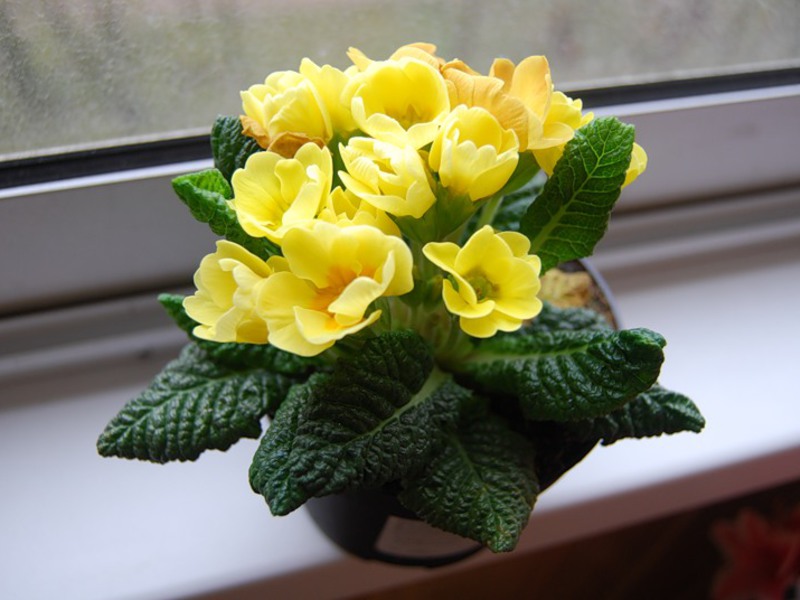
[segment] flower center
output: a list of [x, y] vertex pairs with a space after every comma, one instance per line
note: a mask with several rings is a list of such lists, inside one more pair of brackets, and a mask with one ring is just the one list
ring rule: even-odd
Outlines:
[[472, 274], [466, 278], [468, 282], [475, 291], [477, 298], [479, 302], [488, 298], [494, 297], [495, 293], [495, 285], [487, 278], [481, 274]]

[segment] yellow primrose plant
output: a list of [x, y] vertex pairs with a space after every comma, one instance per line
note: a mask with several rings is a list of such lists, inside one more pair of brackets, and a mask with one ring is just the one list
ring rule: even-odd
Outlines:
[[190, 339], [183, 352], [113, 418], [98, 440], [99, 454], [158, 462], [195, 460], [205, 449], [225, 450], [241, 438], [261, 438], [250, 469], [250, 483], [276, 516], [290, 513], [312, 498], [363, 489], [389, 489], [409, 510], [436, 527], [475, 540], [496, 552], [514, 549], [539, 493], [599, 443], [702, 429], [704, 420], [692, 401], [657, 384], [666, 340], [648, 329], [617, 330], [591, 309], [554, 306], [542, 289], [543, 276], [563, 263], [589, 256], [604, 233], [619, 192], [646, 168], [646, 153], [634, 141], [634, 128], [610, 117], [595, 118], [577, 101], [554, 89], [547, 59], [534, 55], [518, 63], [498, 58], [484, 75], [461, 61], [440, 58], [431, 44], [412, 44], [379, 61], [351, 48], [352, 67], [342, 70], [303, 59], [298, 70], [277, 72], [242, 93], [243, 116], [217, 118], [210, 135], [215, 168], [175, 178], [173, 188], [194, 216], [221, 237], [195, 274], [192, 296], [162, 295], [159, 300]]

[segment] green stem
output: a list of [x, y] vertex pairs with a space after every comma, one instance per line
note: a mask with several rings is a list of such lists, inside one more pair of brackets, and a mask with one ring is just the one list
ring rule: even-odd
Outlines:
[[476, 226], [476, 231], [484, 226], [492, 224], [502, 202], [504, 196], [496, 195], [487, 201], [487, 202], [481, 210], [480, 216]]

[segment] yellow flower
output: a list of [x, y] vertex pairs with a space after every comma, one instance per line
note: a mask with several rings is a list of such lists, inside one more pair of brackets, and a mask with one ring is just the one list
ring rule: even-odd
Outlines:
[[[528, 136], [525, 145], [521, 145], [523, 149], [533, 149], [541, 146], [544, 138], [544, 123], [550, 107], [553, 85], [548, 62], [544, 56], [531, 56], [523, 60], [517, 65], [507, 59], [497, 59], [493, 62], [489, 75], [503, 81], [503, 91], [522, 103], [527, 113], [527, 117], [530, 122], [537, 124], [535, 134]], [[534, 131], [534, 127], [529, 126], [530, 131]]]
[[244, 114], [242, 121], [244, 133], [256, 139], [263, 148], [267, 149], [283, 135], [288, 135], [308, 141], [315, 141], [323, 145], [331, 139], [333, 132], [331, 118], [321, 93], [307, 76], [294, 71], [280, 71], [271, 74], [266, 78], [265, 83], [251, 86], [248, 90], [241, 92]]
[[432, 141], [439, 123], [450, 110], [448, 94], [443, 78], [437, 69], [427, 62], [408, 56], [402, 56], [395, 60], [371, 61], [351, 48], [351, 56], [361, 57], [364, 69], [352, 78], [345, 91], [344, 97], [349, 98], [351, 111], [355, 122], [360, 129], [373, 138], [400, 146], [410, 145], [417, 150]]
[[524, 320], [533, 318], [541, 311], [542, 303], [536, 296], [540, 288], [539, 274], [542, 264], [537, 256], [528, 254], [530, 243], [527, 237], [517, 232], [505, 232], [495, 233], [488, 224], [472, 235], [462, 249], [450, 242], [425, 244], [423, 251], [427, 258], [451, 276], [443, 282], [442, 294], [447, 310], [458, 316], [461, 329], [471, 336], [483, 338], [491, 337], [498, 331], [513, 331], [519, 328]]
[[293, 226], [316, 217], [330, 191], [332, 179], [332, 158], [329, 150], [308, 142], [300, 148], [293, 158], [284, 158], [278, 154], [268, 151], [255, 153], [249, 157], [244, 168], [234, 172], [232, 179], [234, 198], [230, 203], [243, 229], [249, 234], [256, 237], [266, 237], [279, 245], [286, 231]]
[[254, 300], [258, 289], [273, 272], [274, 265], [260, 259], [239, 245], [226, 241], [217, 241], [217, 251], [203, 258], [194, 277], [194, 282], [197, 289], [195, 294], [184, 299], [183, 305], [188, 315], [200, 324], [194, 328], [193, 334], [200, 338], [217, 342], [266, 343], [268, 338], [266, 322], [255, 313]]
[[340, 153], [347, 172], [341, 171], [339, 175], [342, 181], [349, 190], [373, 206], [391, 215], [419, 218], [434, 204], [436, 197], [431, 188], [431, 178], [424, 161], [417, 150], [411, 146], [399, 146], [369, 138], [358, 137], [350, 139], [347, 145], [340, 147]]
[[518, 149], [517, 136], [513, 131], [503, 128], [494, 116], [483, 108], [460, 105], [445, 120], [430, 150], [429, 163], [433, 171], [438, 172], [442, 185], [458, 195], [467, 195], [474, 201], [491, 196], [504, 186], [513, 173], [518, 161]]
[[381, 310], [369, 311], [371, 303], [382, 297], [405, 294], [413, 288], [411, 252], [400, 238], [386, 235], [374, 227], [356, 225], [343, 228], [323, 221], [314, 221], [306, 227], [292, 229], [285, 235], [282, 247], [288, 270], [275, 273], [260, 286], [257, 302], [259, 314], [266, 320], [270, 334], [270, 343], [277, 347], [302, 356], [313, 356], [332, 346], [335, 342], [372, 324], [380, 317]]
[[368, 225], [378, 228], [387, 235], [400, 237], [401, 233], [395, 222], [383, 211], [379, 210], [350, 191], [337, 186], [328, 197], [324, 207], [317, 218], [324, 221], [335, 224], [341, 227], [353, 225]]
[[561, 92], [554, 91], [551, 98], [551, 102], [544, 123], [543, 137], [534, 149], [534, 155], [538, 149], [562, 145], [571, 140], [574, 135], [574, 131], [587, 124], [593, 119], [593, 113], [582, 114], [582, 100], [569, 98]]
[[553, 172], [555, 165], [563, 154], [566, 143], [574, 137], [574, 131], [587, 124], [593, 119], [593, 113], [581, 114], [582, 102], [579, 98], [574, 100], [557, 91], [552, 94], [552, 101], [545, 120], [543, 139], [539, 145], [533, 149], [533, 153], [541, 169], [549, 175]]

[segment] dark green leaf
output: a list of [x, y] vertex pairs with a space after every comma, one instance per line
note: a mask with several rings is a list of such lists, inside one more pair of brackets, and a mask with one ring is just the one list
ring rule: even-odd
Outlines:
[[624, 438], [637, 438], [657, 436], [685, 431], [700, 432], [706, 423], [697, 406], [687, 397], [657, 385], [641, 394], [623, 407], [605, 416], [589, 420], [569, 424], [569, 431], [573, 436], [584, 439], [601, 439], [605, 446]]
[[187, 315], [183, 306], [183, 296], [174, 294], [160, 294], [158, 300], [180, 328], [188, 334], [191, 340], [204, 350], [211, 360], [220, 364], [235, 367], [248, 368], [261, 368], [273, 373], [299, 377], [306, 375], [312, 370], [322, 366], [322, 360], [318, 358], [306, 358], [279, 349], [267, 344], [219, 343], [196, 338], [192, 333], [197, 323]]
[[518, 231], [520, 226], [520, 222], [528, 208], [541, 191], [544, 182], [539, 177], [535, 177], [520, 189], [507, 195], [503, 198], [492, 222], [493, 227], [499, 230], [506, 231]]
[[525, 326], [524, 333], [529, 334], [536, 334], [545, 332], [564, 331], [574, 331], [591, 330], [606, 331], [612, 329], [607, 320], [601, 315], [595, 311], [583, 308], [562, 308], [556, 307], [549, 303], [545, 302], [541, 312]]
[[98, 450], [101, 455], [140, 459], [158, 462], [195, 460], [205, 449], [225, 450], [242, 437], [257, 438], [261, 431], [260, 420], [267, 412], [274, 398], [284, 398], [291, 381], [287, 377], [271, 374], [259, 369], [232, 369], [213, 362], [202, 349], [190, 343], [177, 359], [166, 367], [143, 393], [128, 403], [109, 424], [98, 440]]
[[290, 391], [285, 401], [281, 404], [259, 446], [249, 470], [250, 483], [253, 490], [264, 495], [267, 499], [274, 514], [287, 514], [313, 496], [303, 488], [300, 478], [295, 476], [292, 463], [288, 458], [294, 454], [298, 427], [308, 409], [310, 393], [320, 375], [313, 375], [306, 384], [294, 386]]
[[544, 332], [492, 338], [481, 344], [475, 354], [464, 362], [462, 371], [488, 394], [499, 393], [517, 397], [526, 417], [532, 420], [570, 421], [601, 416], [620, 407], [640, 393], [650, 388], [657, 379], [663, 359], [664, 338], [646, 329], [618, 331], [589, 330]]
[[212, 128], [211, 135], [211, 143], [215, 166], [229, 183], [235, 170], [244, 167], [247, 159], [250, 155], [261, 150], [260, 146], [253, 138], [243, 135], [240, 119], [234, 116], [218, 116]]
[[566, 146], [564, 153], [542, 191], [523, 217], [520, 230], [531, 239], [531, 252], [542, 258], [542, 273], [563, 262], [591, 255], [596, 244], [605, 233], [611, 211], [619, 196], [629, 163], [634, 139], [634, 128], [610, 117], [595, 120], [575, 132], [575, 136]]
[[402, 503], [432, 525], [459, 535], [477, 540], [496, 552], [513, 551], [527, 522], [538, 492], [538, 486], [535, 475], [534, 449], [526, 439], [510, 429], [502, 419], [487, 414], [474, 416], [462, 423], [456, 432], [445, 435], [445, 444], [432, 458], [424, 472], [403, 481], [404, 488], [399, 497]]
[[461, 403], [471, 395], [469, 391], [456, 385], [448, 375], [434, 368], [429, 348], [422, 338], [411, 332], [392, 332], [366, 341], [357, 358], [341, 358], [331, 374], [314, 376], [282, 405], [255, 456], [250, 473], [252, 489], [264, 495], [274, 514], [287, 514], [311, 497], [327, 495], [349, 489], [380, 486], [421, 467], [427, 459], [442, 431], [452, 426], [457, 418]]
[[221, 172], [215, 168], [174, 178], [172, 182], [175, 192], [189, 208], [192, 214], [197, 220], [208, 224], [214, 233], [242, 246], [259, 257], [266, 258], [279, 252], [275, 246], [265, 238], [255, 238], [248, 235], [238, 223], [235, 212], [228, 205], [226, 201], [232, 197], [232, 190]]
[[177, 294], [163, 293], [158, 296], [158, 300], [167, 313], [173, 320], [177, 324], [179, 328], [189, 335], [191, 339], [196, 340], [193, 335], [193, 329], [199, 324], [186, 314], [183, 304], [184, 296]]

